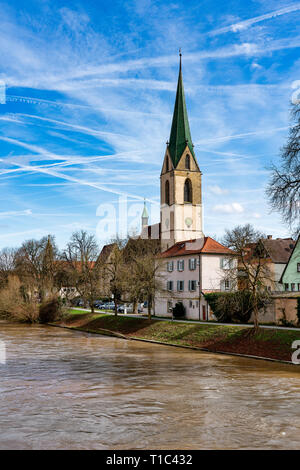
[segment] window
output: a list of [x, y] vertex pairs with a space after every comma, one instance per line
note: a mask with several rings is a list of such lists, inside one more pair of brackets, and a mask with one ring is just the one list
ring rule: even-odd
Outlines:
[[298, 291], [300, 291], [300, 283], [298, 283]]
[[166, 170], [168, 173], [169, 169], [169, 160], [167, 156], [166, 161]]
[[225, 280], [224, 285], [225, 290], [229, 290], [230, 288], [230, 281], [229, 280]]
[[291, 283], [291, 291], [295, 291], [295, 283]]
[[190, 280], [189, 283], [189, 291], [196, 291], [197, 281], [195, 280]]
[[167, 290], [169, 291], [173, 291], [173, 281], [167, 281]]
[[226, 269], [231, 269], [233, 266], [233, 260], [229, 258], [222, 258], [220, 259], [221, 267], [221, 268]]
[[190, 156], [188, 153], [185, 158], [185, 169], [191, 170], [190, 169]]
[[300, 263], [297, 263], [297, 272], [300, 272]]
[[193, 259], [189, 259], [189, 269], [191, 270], [195, 270], [196, 268], [196, 260], [197, 262], [196, 258], [191, 258]]
[[173, 261], [169, 261], [168, 263], [167, 261], [167, 270], [168, 272], [172, 272], [174, 269], [174, 263]]
[[289, 289], [289, 284], [287, 283], [284, 284], [285, 290], [286, 291], [290, 290]]
[[192, 308], [193, 307], [193, 303], [190, 299], [189, 303], [189, 307]]
[[191, 179], [186, 179], [184, 186], [184, 202], [187, 202], [192, 203], [192, 184], [190, 180]]
[[172, 301], [168, 301], [167, 304], [168, 313], [169, 312], [173, 311], [172, 310]]
[[169, 182], [167, 179], [165, 186], [165, 203], [169, 205], [170, 205], [170, 195], [169, 186]]
[[184, 271], [184, 260], [178, 260], [177, 263], [177, 270], [180, 271]]
[[182, 292], [184, 291], [184, 281], [177, 281], [177, 291]]

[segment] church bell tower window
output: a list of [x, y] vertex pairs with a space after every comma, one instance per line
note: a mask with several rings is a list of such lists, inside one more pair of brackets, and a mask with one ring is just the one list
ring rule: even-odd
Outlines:
[[190, 169], [190, 156], [188, 153], [185, 158], [185, 169], [191, 170]]
[[165, 203], [169, 205], [170, 205], [170, 193], [169, 186], [169, 182], [167, 179], [165, 186]]
[[184, 202], [192, 203], [192, 184], [190, 180], [191, 179], [186, 179], [184, 186]]

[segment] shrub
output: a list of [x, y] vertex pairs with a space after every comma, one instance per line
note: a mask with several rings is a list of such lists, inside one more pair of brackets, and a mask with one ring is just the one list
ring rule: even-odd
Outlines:
[[176, 318], [182, 317], [185, 316], [186, 309], [185, 308], [182, 302], [177, 302], [179, 303], [176, 303], [174, 308], [173, 309], [173, 317]]
[[[253, 297], [251, 292], [246, 290], [231, 292], [226, 293], [222, 292], [216, 293], [205, 294], [205, 298], [208, 302], [212, 310], [218, 321], [226, 323], [234, 322], [247, 323], [250, 319], [254, 308], [253, 301]], [[266, 297], [263, 292], [258, 299], [258, 308], [262, 308], [266, 302]]]
[[[226, 298], [232, 294], [228, 293], [223, 293], [219, 292], [221, 293], [209, 293], [204, 295], [204, 296], [217, 320], [221, 322], [228, 323], [232, 322], [231, 321], [231, 311], [229, 311], [220, 303], [226, 301]], [[221, 298], [221, 302], [220, 301]]]
[[45, 302], [39, 306], [39, 322], [42, 323], [48, 323], [56, 321], [62, 316], [62, 312], [61, 305], [58, 299], [54, 298], [50, 300], [46, 302]]
[[38, 321], [38, 308], [36, 303], [32, 302], [26, 302], [22, 293], [22, 287], [19, 278], [16, 276], [9, 276], [7, 284], [0, 292], [0, 317], [13, 321], [32, 323]]

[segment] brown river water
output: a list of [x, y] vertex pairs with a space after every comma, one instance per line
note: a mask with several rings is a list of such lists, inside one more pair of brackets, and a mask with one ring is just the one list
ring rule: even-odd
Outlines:
[[[295, 449], [300, 448], [300, 366], [292, 366], [223, 355], [216, 355], [166, 346], [94, 335], [51, 327], [10, 325], [1, 323], [0, 328], [0, 374], [0, 449], [248, 449]], [[6, 359], [2, 356], [5, 343]]]

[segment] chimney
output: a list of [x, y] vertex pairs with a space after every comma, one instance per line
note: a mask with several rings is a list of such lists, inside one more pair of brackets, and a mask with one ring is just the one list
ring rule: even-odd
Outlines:
[[270, 240], [272, 239], [272, 235], [267, 235], [267, 239]]

